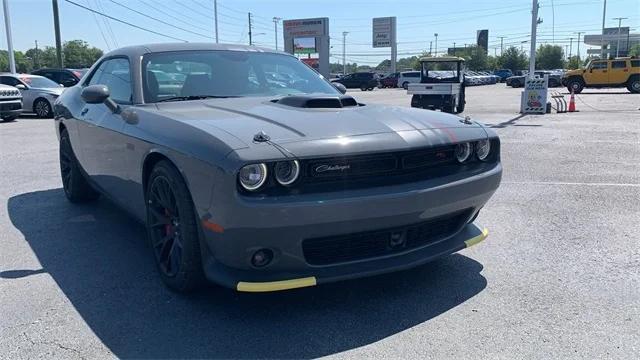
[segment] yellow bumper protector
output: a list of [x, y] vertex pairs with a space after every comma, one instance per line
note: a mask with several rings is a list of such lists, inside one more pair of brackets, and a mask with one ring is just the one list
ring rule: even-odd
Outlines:
[[268, 282], [239, 282], [237, 285], [237, 291], [248, 292], [267, 292], [285, 290], [313, 286], [317, 284], [315, 277], [305, 277], [307, 278], [302, 278], [278, 281]]
[[488, 234], [488, 230], [487, 228], [483, 228], [482, 233], [479, 235], [464, 241], [466, 248], [468, 248], [477, 244], [483, 241], [487, 238]]

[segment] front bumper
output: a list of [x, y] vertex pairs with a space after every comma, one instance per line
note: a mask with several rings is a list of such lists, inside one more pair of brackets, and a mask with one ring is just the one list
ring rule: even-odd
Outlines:
[[0, 117], [4, 118], [11, 116], [19, 116], [22, 112], [22, 101], [18, 99], [19, 100], [0, 101]]
[[[226, 206], [211, 209], [201, 216], [204, 237], [203, 247], [203, 263], [207, 279], [224, 286], [242, 291], [268, 291], [315, 285], [321, 283], [372, 275], [412, 267], [460, 250], [466, 247], [465, 241], [477, 242], [483, 231], [472, 224], [467, 224], [492, 196], [501, 181], [502, 167], [498, 162], [493, 168], [472, 176], [447, 177], [414, 183], [342, 192], [248, 199], [237, 194], [212, 202]], [[309, 262], [303, 249], [303, 240], [408, 226], [467, 210], [468, 216], [457, 230], [436, 242], [402, 251], [368, 258], [318, 265]], [[251, 265], [251, 257], [258, 249], [272, 249], [275, 259], [267, 266], [257, 269]]]

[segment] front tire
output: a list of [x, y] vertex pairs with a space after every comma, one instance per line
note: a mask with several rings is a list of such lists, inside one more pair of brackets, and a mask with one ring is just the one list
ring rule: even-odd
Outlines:
[[67, 130], [65, 129], [60, 132], [59, 156], [60, 168], [64, 192], [68, 200], [73, 203], [78, 203], [87, 202], [95, 200], [99, 197], [99, 193], [92, 188], [85, 177], [74, 153], [71, 144]]
[[402, 85], [402, 87], [404, 90], [408, 90], [408, 84], [409, 84], [408, 82], [404, 82]]
[[0, 122], [11, 122], [16, 120], [17, 118], [17, 116], [6, 116], [8, 117], [0, 118]]
[[176, 168], [166, 160], [157, 163], [150, 174], [146, 189], [147, 227], [148, 236], [152, 246], [160, 276], [165, 285], [172, 290], [179, 292], [189, 292], [197, 289], [204, 283], [204, 277], [200, 249], [200, 234], [197, 222], [197, 218], [189, 191], [182, 177]]
[[34, 102], [33, 110], [36, 115], [41, 118], [49, 118], [53, 117], [53, 111], [51, 105], [48, 100], [42, 98], [38, 99]]
[[574, 94], [580, 94], [584, 88], [584, 82], [580, 79], [569, 79], [567, 82], [567, 88], [570, 94], [573, 91]]

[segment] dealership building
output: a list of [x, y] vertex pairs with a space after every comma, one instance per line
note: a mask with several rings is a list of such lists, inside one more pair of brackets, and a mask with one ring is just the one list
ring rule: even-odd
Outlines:
[[612, 56], [615, 57], [617, 53], [620, 56], [627, 56], [630, 49], [636, 45], [640, 44], [640, 33], [630, 33], [629, 27], [613, 28], [605, 28], [602, 34], [588, 35], [584, 35], [584, 43], [587, 45], [596, 46], [597, 48], [588, 49], [586, 54], [595, 55], [600, 55], [602, 51], [606, 57]]

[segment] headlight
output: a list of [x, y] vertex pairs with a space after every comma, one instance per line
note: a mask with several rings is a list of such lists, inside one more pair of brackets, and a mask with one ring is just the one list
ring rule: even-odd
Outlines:
[[472, 147], [470, 143], [461, 143], [456, 146], [455, 151], [456, 159], [461, 163], [462, 163], [468, 160], [471, 155], [472, 151]]
[[486, 160], [490, 152], [490, 141], [488, 139], [477, 141], [475, 146], [476, 152], [476, 154], [479, 160], [484, 161]]
[[262, 164], [255, 164], [247, 165], [240, 169], [239, 175], [238, 175], [240, 184], [247, 190], [254, 191], [261, 187], [265, 182], [267, 178], [267, 169], [266, 165], [261, 163]]
[[278, 162], [275, 167], [275, 176], [277, 181], [282, 185], [289, 185], [296, 181], [299, 175], [300, 169], [299, 163], [296, 159], [292, 161], [286, 161]]

